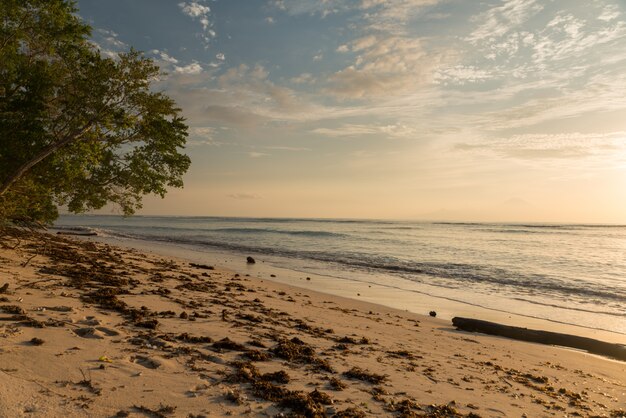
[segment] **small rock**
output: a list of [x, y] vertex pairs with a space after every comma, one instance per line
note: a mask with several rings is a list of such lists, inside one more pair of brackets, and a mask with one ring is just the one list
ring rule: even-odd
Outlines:
[[43, 344], [44, 344], [44, 340], [36, 337], [35, 337], [30, 340], [30, 342], [34, 345], [39, 346]]
[[256, 262], [254, 258], [250, 256], [248, 256], [247, 259], [246, 258], [248, 264], [255, 264], [255, 262]]
[[429, 314], [431, 317], [436, 317], [437, 315], [436, 311], [430, 311]]

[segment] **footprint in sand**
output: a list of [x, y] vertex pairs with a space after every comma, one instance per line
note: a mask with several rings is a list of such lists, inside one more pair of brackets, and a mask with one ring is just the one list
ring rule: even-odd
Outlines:
[[101, 323], [101, 321], [92, 316], [89, 316], [84, 319], [85, 320], [80, 321], [81, 324], [92, 326], [100, 325]]
[[141, 356], [136, 356], [130, 360], [144, 367], [151, 369], [155, 369], [159, 368], [162, 364], [161, 362], [153, 358]]
[[100, 327], [96, 327], [96, 330], [100, 331], [108, 336], [118, 336], [121, 334], [118, 331], [111, 328], [109, 328], [102, 326], [98, 326]]
[[85, 328], [81, 328], [73, 330], [75, 334], [83, 338], [100, 339], [104, 339], [103, 333], [95, 328], [91, 327], [87, 327]]
[[98, 327], [88, 327], [76, 329], [74, 331], [75, 334], [83, 338], [102, 339], [106, 336], [110, 337], [115, 336], [119, 336], [120, 332], [110, 328], [100, 326]]

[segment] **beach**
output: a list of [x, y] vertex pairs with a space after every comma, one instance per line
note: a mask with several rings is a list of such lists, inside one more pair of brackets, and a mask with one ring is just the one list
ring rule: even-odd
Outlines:
[[0, 416], [194, 416], [307, 416], [311, 417], [408, 416], [459, 417], [623, 416], [626, 400], [626, 363], [577, 351], [458, 331], [448, 321], [278, 283], [269, 271], [256, 278], [246, 272], [249, 265], [234, 265], [228, 269], [131, 249], [53, 235], [24, 233], [2, 243], [0, 268], [2, 292], [0, 411]]
[[[56, 231], [64, 233], [96, 234], [85, 238], [114, 245], [127, 246], [157, 253], [165, 257], [179, 257], [198, 263], [212, 263], [225, 268], [244, 265], [252, 277], [265, 277], [275, 273], [274, 281], [344, 297], [353, 298], [421, 314], [436, 310], [440, 318], [451, 319], [455, 316], [467, 316], [514, 325], [580, 335], [626, 345], [626, 263], [623, 257], [623, 244], [626, 239], [626, 227], [606, 225], [461, 223], [350, 219], [261, 218], [150, 216], [121, 217], [98, 215], [63, 216], [55, 222]], [[252, 267], [245, 264], [246, 255], [256, 257], [261, 261]]]

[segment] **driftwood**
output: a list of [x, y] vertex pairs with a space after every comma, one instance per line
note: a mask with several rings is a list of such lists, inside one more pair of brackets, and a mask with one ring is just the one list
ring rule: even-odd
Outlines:
[[550, 345], [554, 345], [584, 350], [590, 353], [614, 358], [619, 360], [626, 361], [626, 345], [609, 343], [590, 338], [560, 333], [530, 329], [499, 324], [491, 322], [466, 318], [456, 317], [452, 319], [452, 324], [460, 330], [499, 336], [524, 341]]
[[81, 236], [97, 236], [97, 233], [95, 232], [72, 232], [61, 231], [57, 232], [58, 235], [62, 235]]

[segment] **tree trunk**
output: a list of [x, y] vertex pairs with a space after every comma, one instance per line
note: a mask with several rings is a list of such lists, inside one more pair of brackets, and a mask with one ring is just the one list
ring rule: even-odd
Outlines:
[[589, 338], [566, 334], [509, 326], [491, 322], [466, 318], [456, 317], [451, 320], [454, 326], [461, 330], [471, 332], [476, 332], [493, 335], [524, 341], [550, 345], [554, 345], [584, 350], [590, 353], [606, 356], [621, 360], [626, 362], [626, 346], [618, 344], [609, 343]]
[[6, 179], [5, 179], [0, 187], [0, 197], [4, 195], [8, 190], [30, 170], [36, 165], [61, 148], [78, 139], [88, 131], [91, 127], [93, 122], [89, 122], [86, 126], [79, 130], [77, 130], [60, 140], [51, 144], [45, 148], [30, 160], [21, 165], [17, 170]]

